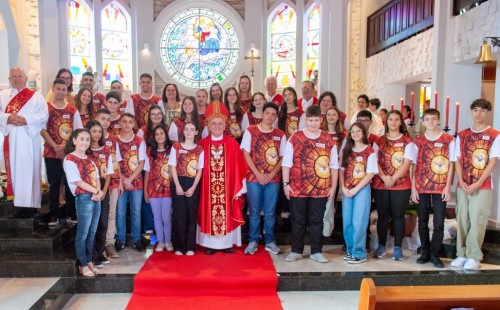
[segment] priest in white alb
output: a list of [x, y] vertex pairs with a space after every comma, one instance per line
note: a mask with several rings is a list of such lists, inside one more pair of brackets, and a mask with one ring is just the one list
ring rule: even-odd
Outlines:
[[5, 168], [7, 176], [7, 196], [13, 200], [16, 211], [13, 216], [19, 218], [33, 216], [35, 210], [41, 206], [41, 142], [40, 131], [45, 128], [48, 117], [48, 111], [47, 104], [40, 94], [26, 87], [28, 78], [24, 70], [18, 67], [10, 69], [9, 80], [12, 88], [0, 91], [0, 131], [3, 135], [3, 155]]

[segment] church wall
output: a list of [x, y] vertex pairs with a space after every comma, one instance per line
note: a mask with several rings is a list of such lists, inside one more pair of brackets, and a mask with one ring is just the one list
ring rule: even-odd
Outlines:
[[348, 95], [346, 105], [347, 108], [345, 112], [349, 115], [352, 115], [356, 109], [356, 97], [365, 90], [362, 89], [358, 90], [358, 87], [353, 87], [353, 83], [359, 85], [356, 81], [362, 82], [361, 73], [361, 59], [365, 57], [365, 54], [362, 49], [363, 43], [362, 25], [363, 25], [362, 9], [361, 0], [352, 0], [350, 3], [350, 22], [349, 33], [350, 37], [349, 42], [349, 80], [347, 84], [348, 88]]
[[378, 97], [382, 102], [382, 107], [389, 108], [391, 104], [399, 106], [399, 99], [405, 95], [405, 86], [408, 82], [412, 82], [416, 77], [427, 74], [430, 75], [432, 68], [433, 28], [432, 28], [380, 53], [366, 59], [365, 93], [370, 97]]

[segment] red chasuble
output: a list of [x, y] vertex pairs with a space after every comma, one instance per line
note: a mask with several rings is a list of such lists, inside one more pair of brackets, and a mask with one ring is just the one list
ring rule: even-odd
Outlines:
[[244, 220], [241, 209], [245, 206], [243, 197], [235, 198], [236, 194], [240, 192], [243, 186], [243, 181], [246, 177], [249, 171], [238, 143], [227, 135], [223, 135], [223, 139], [219, 141], [213, 141], [210, 135], [200, 141], [204, 151], [204, 168], [202, 176], [200, 198], [200, 202], [197, 221], [202, 233], [214, 236], [223, 236], [228, 234], [239, 226], [244, 224]]

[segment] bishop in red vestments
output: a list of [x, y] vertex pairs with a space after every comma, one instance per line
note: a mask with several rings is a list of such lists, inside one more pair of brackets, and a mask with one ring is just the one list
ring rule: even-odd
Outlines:
[[232, 138], [223, 133], [229, 113], [225, 105], [217, 101], [210, 103], [205, 112], [210, 134], [199, 142], [204, 148], [204, 160], [205, 166], [202, 177], [198, 215], [198, 243], [207, 248], [207, 254], [213, 254], [217, 250], [222, 250], [226, 253], [233, 253], [233, 245], [241, 246], [241, 227], [244, 223], [242, 211], [244, 204], [244, 194], [246, 190], [245, 178], [249, 171], [238, 143]]

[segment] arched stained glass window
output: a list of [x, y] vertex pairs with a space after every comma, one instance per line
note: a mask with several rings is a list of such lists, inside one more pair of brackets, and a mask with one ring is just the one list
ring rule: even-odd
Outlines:
[[279, 89], [290, 86], [294, 88], [296, 79], [295, 73], [296, 69], [296, 27], [297, 22], [296, 15], [293, 9], [286, 5], [282, 5], [277, 10], [271, 21], [270, 30], [270, 71], [277, 79]]
[[169, 20], [161, 34], [160, 43], [160, 56], [167, 73], [177, 82], [189, 88], [208, 88], [212, 83], [224, 81], [234, 69], [237, 63], [240, 47], [238, 37], [232, 24], [222, 14], [207, 8], [190, 8], [182, 11]]
[[101, 16], [102, 40], [103, 84], [105, 88], [110, 88], [112, 81], [117, 80], [121, 81], [126, 90], [131, 89], [131, 79], [132, 71], [131, 52], [130, 41], [131, 43], [130, 19], [127, 13], [122, 9], [113, 1], [102, 9]]
[[70, 0], [68, 4], [69, 35], [70, 57], [70, 69], [74, 78], [73, 85], [80, 85], [81, 76], [86, 70], [88, 66], [95, 66], [95, 60], [93, 50], [93, 39], [91, 25], [92, 25], [92, 21], [90, 9], [83, 3], [76, 0]]
[[320, 5], [315, 5], [310, 12], [308, 16], [307, 23], [307, 33], [306, 68], [305, 72], [306, 76], [306, 79], [314, 79], [313, 71], [318, 69], [319, 51], [320, 12]]

